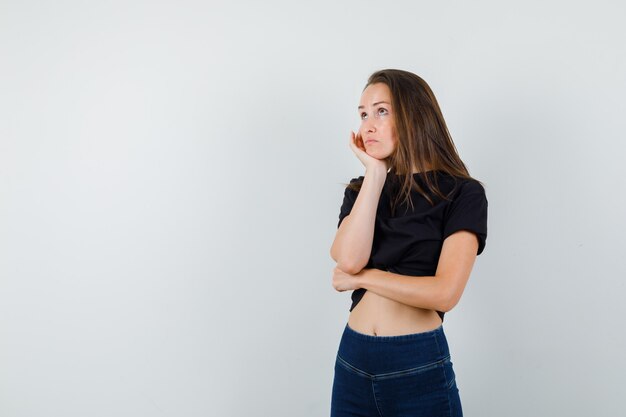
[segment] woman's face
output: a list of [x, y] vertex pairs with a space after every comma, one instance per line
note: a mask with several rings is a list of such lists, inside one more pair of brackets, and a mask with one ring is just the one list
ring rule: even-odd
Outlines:
[[384, 159], [391, 155], [395, 149], [397, 143], [397, 139], [394, 132], [393, 110], [391, 106], [391, 93], [388, 86], [383, 83], [376, 83], [370, 85], [363, 91], [358, 109], [358, 112], [361, 122], [359, 130], [367, 154], [378, 159]]

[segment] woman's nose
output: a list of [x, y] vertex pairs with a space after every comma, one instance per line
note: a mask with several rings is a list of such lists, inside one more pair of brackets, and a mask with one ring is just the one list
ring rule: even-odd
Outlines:
[[370, 119], [367, 119], [364, 123], [365, 130], [369, 132], [371, 131], [375, 131], [376, 129], [375, 125], [375, 121]]

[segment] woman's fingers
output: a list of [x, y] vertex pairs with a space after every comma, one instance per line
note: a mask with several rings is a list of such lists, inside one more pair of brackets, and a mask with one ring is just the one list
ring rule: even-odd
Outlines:
[[365, 152], [365, 148], [362, 137], [359, 132], [358, 134], [357, 132], [356, 138], [356, 142], [358, 147]]
[[353, 131], [350, 131], [350, 145], [356, 145], [356, 137]]
[[366, 169], [376, 168], [377, 170], [379, 166], [387, 167], [384, 172], [388, 171], [387, 161], [378, 159], [368, 154], [365, 148], [362, 137], [358, 131], [355, 135], [354, 131], [350, 131], [350, 138], [349, 143], [350, 147], [359, 160], [360, 160]]
[[360, 133], [357, 133], [356, 136], [352, 130], [350, 133], [350, 144], [352, 149], [356, 148], [364, 152], [365, 152], [365, 149]]

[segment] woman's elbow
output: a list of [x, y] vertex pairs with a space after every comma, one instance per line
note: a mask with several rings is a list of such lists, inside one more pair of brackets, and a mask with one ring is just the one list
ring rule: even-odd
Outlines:
[[354, 264], [355, 263], [342, 262], [341, 260], [337, 263], [336, 267], [344, 272], [348, 274], [354, 275], [360, 272], [363, 268], [362, 266]]
[[337, 264], [336, 267], [344, 272], [349, 274], [354, 275], [358, 273], [365, 267], [367, 263], [360, 261], [356, 261], [353, 259], [343, 259], [340, 257], [336, 260]]
[[444, 312], [448, 312], [452, 310], [456, 306], [460, 300], [460, 295], [455, 291], [445, 291], [440, 298], [439, 306], [438, 310]]
[[452, 303], [448, 301], [444, 301], [446, 302], [442, 302], [437, 309], [439, 311], [446, 313], [452, 310], [456, 304], [457, 303]]
[[337, 252], [334, 247], [332, 247], [330, 253], [331, 258], [337, 263], [336, 267], [349, 274], [356, 274], [362, 270], [366, 266], [368, 259], [363, 260], [361, 259], [354, 259], [354, 256], [349, 257], [343, 256]]

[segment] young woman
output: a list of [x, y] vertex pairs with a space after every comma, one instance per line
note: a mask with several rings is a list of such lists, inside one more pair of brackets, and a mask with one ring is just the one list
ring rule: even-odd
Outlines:
[[363, 91], [358, 108], [361, 125], [356, 135], [351, 131], [349, 146], [365, 167], [365, 175], [352, 179], [345, 189], [336, 235], [330, 253], [337, 264], [333, 271], [333, 287], [338, 291], [352, 290], [350, 314], [342, 335], [336, 359], [331, 404], [331, 417], [350, 416], [438, 416], [457, 417], [463, 415], [449, 348], [442, 324], [444, 315], [458, 303], [468, 280], [476, 258], [484, 250], [487, 233], [487, 200], [482, 183], [470, 176], [453, 143], [435, 96], [425, 81], [413, 73], [395, 69], [376, 71], [370, 76]]

